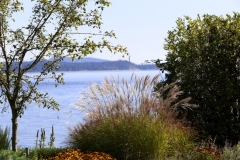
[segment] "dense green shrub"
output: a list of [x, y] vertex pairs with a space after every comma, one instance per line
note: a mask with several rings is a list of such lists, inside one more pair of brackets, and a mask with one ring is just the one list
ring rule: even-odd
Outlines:
[[216, 144], [224, 147], [225, 140], [227, 140], [233, 145], [237, 144], [240, 139], [240, 120], [239, 116], [240, 112], [240, 106], [239, 102], [240, 96], [240, 83], [239, 79], [240, 71], [240, 40], [240, 34], [239, 30], [240, 26], [240, 13], [233, 13], [232, 15], [220, 16], [204, 14], [203, 16], [198, 15], [195, 19], [186, 16], [183, 18], [179, 18], [176, 22], [176, 27], [169, 31], [165, 43], [164, 48], [168, 53], [165, 62], [160, 63], [160, 60], [155, 61], [157, 66], [163, 71], [166, 71], [166, 78], [164, 83], [158, 84], [168, 84], [177, 81], [183, 92], [182, 97], [191, 97], [192, 99], [191, 103], [199, 104], [199, 107], [191, 112], [182, 110], [180, 111], [181, 115], [185, 115], [187, 112], [187, 118], [198, 131], [202, 139], [206, 139], [210, 135], [216, 138]]
[[223, 149], [222, 154], [222, 160], [239, 160], [240, 158], [240, 144], [235, 145], [237, 146], [231, 147], [226, 145]]
[[11, 143], [9, 136], [10, 132], [10, 128], [8, 127], [7, 127], [3, 130], [0, 126], [0, 150], [5, 150], [10, 149]]
[[[171, 157], [169, 157], [163, 160], [166, 160], [201, 160], [223, 160], [223, 156], [222, 153], [217, 147], [214, 143], [211, 138], [208, 139], [199, 143], [198, 144], [196, 147], [194, 147], [186, 153], [182, 154], [181, 156], [175, 155]], [[177, 146], [175, 147], [179, 147], [181, 146]], [[227, 160], [231, 160], [233, 159], [229, 159]]]
[[62, 148], [42, 148], [40, 149], [34, 149], [37, 154], [38, 157], [41, 158], [39, 157], [43, 158], [47, 158], [45, 159], [52, 157], [54, 157], [58, 155], [58, 153], [62, 152], [62, 151], [66, 149]]
[[[109, 80], [105, 79], [101, 86], [94, 84], [93, 86], [89, 86], [89, 92], [83, 92], [79, 102], [77, 106], [85, 111], [86, 115], [83, 122], [70, 129], [69, 137], [65, 143], [71, 148], [78, 148], [84, 151], [98, 151], [110, 154], [111, 155], [119, 160], [127, 159], [134, 160], [139, 159], [141, 160], [166, 157], [181, 157], [187, 154], [194, 146], [192, 139], [193, 131], [185, 126], [184, 120], [177, 120], [176, 117], [177, 114], [176, 109], [179, 105], [183, 107], [189, 107], [194, 106], [187, 103], [189, 98], [177, 101], [177, 97], [182, 93], [177, 86], [173, 84], [166, 86], [163, 90], [169, 89], [170, 91], [167, 98], [163, 99], [160, 92], [153, 94], [152, 92], [158, 80], [158, 76], [151, 79], [149, 76], [138, 78], [133, 75], [130, 81], [124, 80], [115, 81], [114, 79]], [[172, 102], [176, 102], [174, 106], [171, 106]]]
[[194, 143], [190, 140], [191, 133], [186, 130], [182, 130], [175, 126], [170, 127], [163, 123], [159, 123], [156, 119], [150, 118], [149, 117], [141, 118], [136, 117], [131, 119], [115, 119], [114, 122], [110, 119], [106, 119], [101, 121], [96, 122], [96, 124], [87, 125], [80, 127], [79, 126], [72, 130], [70, 137], [71, 137], [70, 146], [76, 148], [80, 148], [85, 151], [87, 150], [105, 152], [120, 160], [123, 159], [148, 159], [152, 157], [165, 157], [174, 156], [176, 153], [180, 156], [185, 155], [194, 147]]
[[22, 152], [16, 152], [9, 150], [1, 150], [0, 153], [0, 160], [30, 160], [26, 158]]
[[[180, 159], [183, 160], [219, 160], [218, 156], [217, 156], [213, 154], [209, 154], [208, 152], [203, 152], [201, 153], [194, 151], [191, 152], [186, 155], [187, 156]], [[179, 158], [178, 160], [180, 160]]]

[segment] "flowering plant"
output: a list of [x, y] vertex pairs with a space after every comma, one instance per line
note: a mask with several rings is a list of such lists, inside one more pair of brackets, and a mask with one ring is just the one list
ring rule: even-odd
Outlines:
[[78, 149], [68, 149], [63, 152], [58, 153], [58, 155], [54, 157], [46, 159], [42, 159], [45, 160], [115, 160], [117, 159], [113, 158], [108, 154], [101, 152], [82, 152]]
[[206, 153], [213, 156], [217, 157], [218, 159], [219, 160], [221, 159], [221, 155], [219, 151], [213, 148], [209, 147], [205, 147], [203, 148], [199, 148], [195, 151], [201, 153]]

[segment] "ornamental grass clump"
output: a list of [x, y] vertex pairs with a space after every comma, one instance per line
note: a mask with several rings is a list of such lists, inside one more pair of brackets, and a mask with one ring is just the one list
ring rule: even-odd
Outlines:
[[[175, 83], [166, 86], [158, 91], [153, 92], [158, 82], [159, 74], [152, 78], [149, 76], [142, 77], [140, 78], [133, 74], [130, 80], [120, 79], [116, 80], [112, 78], [109, 80], [105, 78], [101, 85], [94, 83], [93, 85], [89, 85], [89, 91], [83, 91], [79, 100], [75, 105], [85, 113], [84, 122], [77, 125], [70, 129], [69, 136], [66, 143], [69, 148], [78, 148], [84, 151], [97, 151], [107, 153], [120, 160], [124, 159], [135, 160], [169, 157], [181, 157], [188, 153], [194, 146], [193, 137], [195, 133], [191, 128], [187, 127], [184, 119], [177, 119], [178, 113], [178, 107], [182, 107], [186, 109], [191, 109], [197, 105], [188, 104], [189, 98], [178, 100], [178, 96], [182, 93], [176, 85]], [[162, 93], [167, 90], [170, 90], [166, 96], [166, 98], [163, 98]]]
[[222, 151], [222, 155], [221, 156], [222, 160], [239, 160], [240, 158], [240, 143], [239, 143], [236, 145], [232, 147], [232, 146], [227, 143], [226, 142], [225, 146]]
[[0, 125], [0, 150], [6, 150], [10, 149], [11, 141], [9, 137], [10, 132], [10, 128], [9, 127], [5, 127], [5, 129], [2, 129]]

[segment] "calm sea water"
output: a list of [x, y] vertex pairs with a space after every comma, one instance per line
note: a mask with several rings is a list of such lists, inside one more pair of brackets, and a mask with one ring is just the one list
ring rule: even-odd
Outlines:
[[[55, 138], [55, 146], [58, 147], [63, 146], [63, 142], [66, 138], [68, 134], [68, 128], [79, 122], [82, 122], [83, 113], [70, 104], [74, 103], [78, 101], [77, 97], [79, 97], [82, 90], [87, 90], [87, 84], [91, 84], [93, 82], [97, 83], [101, 83], [105, 77], [109, 78], [112, 76], [115, 78], [125, 78], [129, 79], [134, 72], [138, 76], [144, 76], [149, 75], [152, 77], [160, 73], [158, 70], [136, 71], [132, 71], [129, 70], [125, 71], [88, 71], [68, 72], [64, 72], [65, 84], [54, 88], [54, 84], [52, 80], [47, 80], [43, 83], [38, 86], [39, 90], [43, 93], [48, 92], [50, 96], [54, 98], [60, 105], [60, 111], [42, 108], [30, 104], [28, 108], [25, 112], [22, 118], [19, 119], [18, 146], [23, 147], [34, 147], [35, 143], [37, 130], [45, 127], [46, 137], [46, 143], [48, 143], [50, 138], [52, 124], [54, 126]], [[11, 126], [11, 111], [9, 107], [7, 111], [8, 112], [0, 113], [0, 127]], [[0, 110], [4, 107], [0, 105]]]

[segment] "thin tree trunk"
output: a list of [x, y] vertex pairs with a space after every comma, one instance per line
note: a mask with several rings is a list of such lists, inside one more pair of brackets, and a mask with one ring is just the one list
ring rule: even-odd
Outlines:
[[12, 139], [11, 137], [12, 143], [12, 150], [16, 152], [17, 152], [17, 148], [18, 150], [17, 145], [18, 131], [18, 120], [17, 111], [14, 109], [12, 109]]

